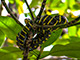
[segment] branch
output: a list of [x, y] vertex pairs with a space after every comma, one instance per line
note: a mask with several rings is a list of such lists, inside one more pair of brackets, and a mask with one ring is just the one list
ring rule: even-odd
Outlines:
[[2, 4], [3, 4], [7, 11], [12, 17], [16, 22], [17, 23], [22, 27], [24, 27], [18, 20], [12, 13], [5, 2], [5, 0], [1, 0]]
[[30, 47], [27, 47], [24, 52], [23, 60], [30, 60], [28, 58], [29, 48]]
[[[59, 28], [66, 28], [72, 26], [80, 24], [80, 22], [77, 22], [77, 21], [79, 21], [80, 18], [80, 16], [74, 20], [65, 24], [60, 24], [60, 25], [57, 25], [53, 27], [53, 30], [54, 28], [58, 28], [59, 27]], [[76, 22], [77, 22], [77, 23]]]
[[65, 24], [55, 25], [57, 26], [49, 25], [39, 25], [35, 24], [35, 26], [40, 27], [51, 28], [55, 29], [53, 28], [59, 28], [57, 27], [61, 28], [65, 28], [76, 25], [80, 24], [80, 22], [76, 23], [78, 20], [79, 22], [80, 17], [79, 15], [79, 17], [72, 21]]
[[35, 21], [39, 19], [40, 19], [42, 13], [46, 3], [46, 0], [43, 0], [42, 5], [40, 9], [40, 11], [38, 15], [37, 16], [36, 20]]
[[34, 19], [34, 17], [32, 13], [31, 9], [26, 0], [24, 0], [30, 12], [32, 19], [33, 21]]
[[40, 51], [39, 56], [38, 54], [37, 60], [39, 60], [40, 57], [43, 51], [43, 48], [41, 48]]

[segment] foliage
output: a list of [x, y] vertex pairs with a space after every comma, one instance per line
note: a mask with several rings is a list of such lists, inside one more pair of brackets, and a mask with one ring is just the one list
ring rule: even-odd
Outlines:
[[[54, 32], [52, 32], [51, 36], [43, 45], [42, 43], [42, 48], [44, 48], [50, 45], [54, 45], [53, 46], [50, 51], [43, 51], [43, 52], [40, 57], [40, 59], [41, 59], [49, 55], [56, 56], [65, 56], [63, 55], [73, 58], [80, 58], [80, 45], [79, 47], [80, 43], [80, 25], [75, 26], [69, 27], [67, 28], [68, 32], [61, 36], [62, 30], [63, 29], [60, 29]], [[17, 33], [21, 31], [22, 27], [14, 21], [15, 20], [10, 17], [4, 16], [0, 16], [0, 60], [17, 60], [18, 58], [22, 58], [22, 51], [18, 48], [17, 47], [15, 44], [16, 42], [16, 37]], [[46, 7], [45, 6], [45, 11], [48, 12], [48, 10], [54, 11], [56, 10], [58, 11], [60, 15], [65, 15], [68, 19], [68, 21], [70, 21], [74, 19], [75, 17], [76, 19], [76, 15], [73, 14], [74, 11], [76, 11], [80, 10], [80, 0], [65, 0], [65, 2], [62, 2], [62, 0], [47, 0]], [[15, 0], [9, 0], [9, 3], [13, 4], [16, 3], [17, 10], [15, 11], [19, 11], [17, 13], [14, 11], [15, 13], [20, 15], [20, 14], [24, 13], [23, 14], [27, 14], [27, 16], [30, 16], [30, 13], [26, 13], [22, 12], [24, 11], [22, 5], [21, 7], [21, 3], [23, 6], [24, 0], [23, 1], [17, 0], [13, 1]], [[37, 6], [41, 6], [41, 4], [43, 0], [32, 0], [32, 3], [31, 1], [30, 7], [36, 9], [33, 12], [33, 13], [36, 17], [35, 11], [36, 12], [39, 7]], [[37, 56], [38, 53], [39, 55], [39, 51], [35, 50], [31, 52], [29, 54], [29, 58], [35, 60], [35, 59]], [[5, 45], [7, 42], [8, 46], [6, 44], [6, 47], [4, 47], [4, 43]], [[44, 13], [44, 11], [42, 15], [46, 14]], [[37, 52], [35, 54], [34, 51]], [[10, 42], [15, 41], [12, 43]], [[70, 12], [67, 11], [70, 10]]]

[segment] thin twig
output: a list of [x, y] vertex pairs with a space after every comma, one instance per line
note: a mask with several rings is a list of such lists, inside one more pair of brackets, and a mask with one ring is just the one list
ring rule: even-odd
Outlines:
[[37, 60], [39, 60], [40, 57], [43, 51], [43, 48], [41, 48], [40, 51], [39, 56], [38, 54]]
[[33, 21], [34, 19], [34, 17], [32, 13], [31, 9], [26, 0], [24, 0], [30, 12], [32, 19]]
[[35, 21], [39, 19], [40, 19], [42, 13], [44, 9], [46, 2], [46, 0], [43, 0], [42, 5], [40, 9], [40, 11], [38, 15], [37, 16]]
[[1, 0], [2, 4], [3, 4], [7, 11], [12, 17], [16, 22], [17, 23], [22, 27], [24, 27], [18, 20], [12, 13], [5, 2], [5, 0]]

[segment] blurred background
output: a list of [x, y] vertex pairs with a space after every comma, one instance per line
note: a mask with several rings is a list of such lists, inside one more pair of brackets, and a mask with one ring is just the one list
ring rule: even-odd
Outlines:
[[[66, 17], [68, 21], [69, 22], [73, 20], [79, 16], [80, 14], [80, 0], [47, 0], [46, 5], [42, 14], [42, 16], [46, 14], [50, 15], [53, 14], [57, 14], [62, 15]], [[11, 39], [13, 38], [8, 35], [10, 37], [6, 37], [6, 34], [4, 37], [3, 33], [5, 33], [0, 30], [0, 37], [1, 35], [0, 39], [1, 43], [0, 41], [0, 49], [1, 47], [0, 52], [0, 60], [5, 60], [6, 57], [6, 60], [21, 60], [22, 55], [22, 51], [18, 49], [17, 50], [18, 46], [17, 47], [16, 42], [15, 40], [17, 39]], [[57, 38], [55, 42], [44, 48], [44, 51], [50, 51], [53, 46], [58, 44], [62, 45], [66, 45], [72, 42], [76, 43], [75, 42], [76, 39], [78, 43], [79, 41], [80, 43], [79, 39], [80, 41], [80, 25], [76, 25], [78, 26], [73, 26], [68, 28], [64, 28], [62, 31], [61, 35], [58, 39]], [[7, 5], [10, 9], [11, 11], [22, 24], [25, 25], [24, 19], [25, 20], [27, 18], [31, 19], [31, 16], [29, 11], [27, 7], [25, 2], [23, 1], [25, 0], [5, 0], [5, 1]], [[74, 56], [76, 55], [72, 55], [74, 54], [70, 55], [68, 54], [68, 55], [74, 57], [74, 58], [69, 57], [65, 56], [66, 54], [63, 56], [63, 54], [60, 56], [53, 56], [60, 53], [55, 53], [57, 54], [46, 56], [48, 57], [44, 56], [44, 57], [40, 59], [43, 60], [54, 60], [52, 59], [57, 60], [73, 60], [71, 59], [76, 60], [78, 60], [79, 57], [79, 55], [78, 55]], [[36, 17], [38, 14], [40, 10], [41, 4], [43, 0], [27, 0], [28, 3], [31, 9], [34, 16]], [[0, 1], [0, 16], [6, 16], [11, 17], [10, 15], [2, 4], [1, 5], [1, 0]], [[31, 60], [35, 60], [36, 57], [33, 55], [31, 58]], [[6, 52], [4, 53], [2, 53], [2, 49], [5, 49], [4, 51]], [[9, 53], [6, 51], [10, 50], [9, 51], [10, 54], [6, 54]], [[77, 54], [78, 50], [77, 52], [73, 51], [74, 52]], [[73, 49], [77, 48], [79, 47], [76, 47]], [[73, 46], [75, 46], [74, 43]], [[76, 56], [78, 56], [77, 59]], [[10, 53], [15, 53], [13, 54]], [[63, 52], [62, 50], [61, 52]], [[65, 52], [67, 53], [69, 52]], [[2, 37], [4, 38], [1, 38]], [[10, 57], [7, 57], [8, 56]]]

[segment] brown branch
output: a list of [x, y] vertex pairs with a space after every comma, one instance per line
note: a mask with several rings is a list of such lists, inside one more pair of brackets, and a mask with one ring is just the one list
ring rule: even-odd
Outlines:
[[41, 48], [40, 51], [39, 56], [38, 54], [37, 60], [39, 60], [40, 57], [43, 51], [43, 48]]
[[17, 23], [22, 27], [24, 27], [23, 24], [21, 24], [18, 20], [12, 13], [5, 2], [5, 0], [1, 0], [2, 4], [3, 4], [7, 11], [16, 22]]
[[59, 28], [57, 27], [61, 28], [65, 28], [76, 25], [80, 24], [80, 22], [76, 22], [79, 21], [80, 17], [79, 15], [79, 17], [72, 21], [65, 24], [60, 24], [55, 26], [53, 25], [39, 25], [35, 24], [34, 28], [35, 26], [37, 27], [41, 27], [50, 28], [48, 27], [53, 28]]
[[35, 21], [38, 21], [36, 20], [40, 19], [42, 13], [45, 6], [47, 0], [43, 0], [42, 5], [40, 9], [40, 11], [38, 15], [37, 16]]
[[28, 58], [29, 48], [30, 47], [27, 47], [24, 52], [23, 60], [30, 60]]
[[33, 21], [34, 19], [34, 17], [32, 13], [31, 9], [26, 0], [24, 0], [30, 12], [32, 19]]

